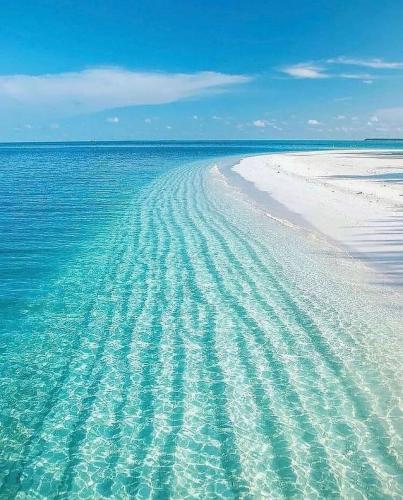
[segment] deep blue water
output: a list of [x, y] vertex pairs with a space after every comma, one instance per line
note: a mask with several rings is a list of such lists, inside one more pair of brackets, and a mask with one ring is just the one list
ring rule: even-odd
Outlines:
[[390, 373], [394, 371], [395, 322], [348, 284], [345, 277], [355, 273], [348, 268], [331, 272], [325, 261], [314, 257], [310, 244], [256, 215], [211, 173], [208, 167], [225, 157], [281, 151], [368, 147], [403, 147], [397, 143], [223, 141], [219, 142], [161, 142], [0, 144], [0, 382], [2, 391], [0, 497], [93, 498], [113, 497], [200, 498], [294, 497], [397, 498], [402, 486], [396, 387]]
[[[7, 318], [14, 322], [29, 299], [47, 288], [47, 281], [57, 274], [57, 269], [67, 263], [78, 252], [83, 251], [88, 240], [124, 214], [129, 204], [148, 183], [172, 169], [192, 161], [231, 155], [295, 149], [331, 147], [337, 143], [296, 143], [238, 142], [186, 142], [82, 143], [0, 144], [0, 233], [2, 237], [0, 243], [0, 312], [3, 319]], [[7, 329], [15, 327], [3, 324]]]

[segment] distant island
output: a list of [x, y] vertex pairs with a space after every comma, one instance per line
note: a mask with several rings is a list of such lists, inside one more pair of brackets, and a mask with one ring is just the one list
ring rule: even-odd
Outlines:
[[364, 141], [403, 141], [403, 138], [365, 138]]

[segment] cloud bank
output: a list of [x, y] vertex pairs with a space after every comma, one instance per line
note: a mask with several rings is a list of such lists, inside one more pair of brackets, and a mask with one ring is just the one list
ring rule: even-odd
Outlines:
[[233, 85], [245, 83], [251, 80], [249, 76], [225, 74], [216, 72], [178, 73], [141, 72], [130, 71], [122, 68], [96, 68], [77, 72], [37, 75], [12, 75], [0, 76], [0, 109], [39, 109], [67, 115], [80, 113], [100, 111], [114, 108], [138, 105], [152, 105], [169, 103], [214, 92], [222, 91]]

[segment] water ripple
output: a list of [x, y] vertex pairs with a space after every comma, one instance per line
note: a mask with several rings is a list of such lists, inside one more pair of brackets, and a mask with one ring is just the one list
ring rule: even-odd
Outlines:
[[33, 309], [26, 323], [38, 333], [24, 344], [19, 336], [2, 342], [2, 360], [8, 360], [1, 379], [5, 404], [2, 412], [0, 498], [341, 498], [399, 498], [402, 494], [401, 417], [396, 404], [400, 396], [398, 377], [392, 377], [400, 355], [395, 350], [396, 317], [362, 288], [361, 296], [353, 297], [355, 267], [341, 269], [336, 258], [333, 264], [301, 236], [264, 217], [202, 164], [173, 169], [142, 188], [125, 211], [94, 244], [99, 251], [85, 253], [59, 277], [43, 306]]

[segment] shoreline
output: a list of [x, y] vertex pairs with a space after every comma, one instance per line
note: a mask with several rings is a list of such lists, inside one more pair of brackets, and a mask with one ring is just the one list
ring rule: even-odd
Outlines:
[[224, 163], [218, 167], [230, 183], [242, 191], [271, 217], [284, 224], [293, 226], [325, 240], [344, 252], [349, 258], [358, 259], [376, 273], [378, 282], [396, 287], [403, 285], [403, 150], [378, 150], [368, 149], [364, 150], [344, 150], [280, 153], [244, 157], [235, 163]]

